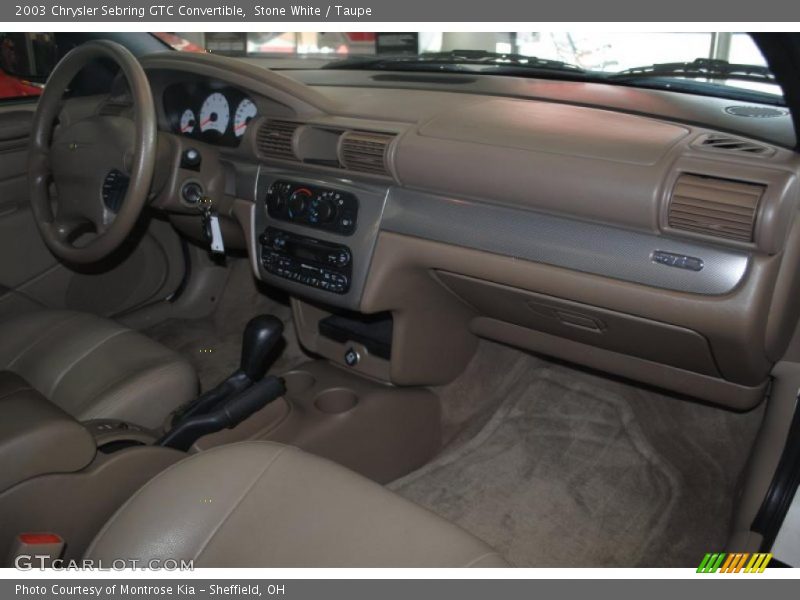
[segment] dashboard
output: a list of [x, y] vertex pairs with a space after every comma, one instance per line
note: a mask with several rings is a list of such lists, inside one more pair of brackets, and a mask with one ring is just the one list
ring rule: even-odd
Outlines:
[[[749, 119], [728, 114], [729, 100], [631, 88], [509, 78], [480, 80], [481, 89], [382, 79], [385, 74], [321, 72], [283, 74], [219, 56], [164, 53], [143, 60], [155, 94], [162, 102], [161, 129], [170, 133], [175, 167], [154, 205], [167, 211], [179, 231], [202, 241], [199, 213], [186, 186], [201, 186], [219, 214], [226, 247], [247, 250], [255, 277], [291, 295], [297, 333], [306, 349], [366, 375], [400, 385], [440, 385], [458, 375], [471, 358], [479, 337], [495, 340], [740, 410], [752, 407], [763, 398], [772, 365], [784, 355], [800, 311], [795, 299], [800, 290], [800, 156], [788, 148], [795, 139], [789, 118]], [[357, 365], [346, 362], [346, 346], [320, 335], [320, 322], [341, 311], [357, 315], [391, 314], [393, 336], [388, 359], [363, 351]], [[604, 100], [596, 107], [584, 95], [592, 92]]]
[[255, 103], [247, 94], [236, 88], [220, 82], [209, 81], [180, 82], [169, 86], [164, 91], [163, 98], [164, 110], [172, 132], [187, 137], [218, 145], [234, 147], [239, 145], [247, 130], [249, 123], [258, 116], [258, 109]]

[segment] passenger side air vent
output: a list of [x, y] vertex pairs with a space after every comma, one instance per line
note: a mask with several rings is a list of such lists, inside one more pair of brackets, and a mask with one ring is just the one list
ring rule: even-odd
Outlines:
[[705, 149], [752, 155], [769, 156], [775, 153], [774, 148], [732, 136], [721, 134], [710, 134], [700, 139], [695, 145]]
[[340, 162], [345, 169], [365, 173], [386, 176], [391, 176], [388, 166], [387, 154], [389, 146], [395, 136], [390, 134], [354, 131], [348, 131], [342, 135], [340, 143]]
[[672, 228], [745, 242], [753, 242], [757, 210], [761, 198], [765, 190], [765, 186], [697, 175], [683, 174], [678, 178], [672, 192], [668, 209], [668, 224]]
[[258, 152], [265, 157], [275, 158], [294, 161], [298, 161], [293, 149], [293, 136], [300, 124], [294, 122], [275, 120], [268, 120], [261, 125], [258, 130], [256, 136], [256, 144]]

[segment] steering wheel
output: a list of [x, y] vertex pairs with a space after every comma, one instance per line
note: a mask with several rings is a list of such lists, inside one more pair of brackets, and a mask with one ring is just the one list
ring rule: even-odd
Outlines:
[[[132, 231], [147, 200], [155, 168], [157, 136], [156, 112], [148, 79], [135, 56], [120, 44], [108, 41], [90, 41], [72, 50], [55, 66], [39, 99], [32, 127], [28, 169], [30, 200], [34, 217], [45, 243], [57, 257], [68, 262], [84, 264], [99, 261], [116, 250]], [[67, 120], [54, 127], [62, 107], [62, 97], [69, 84], [83, 67], [99, 58], [110, 59], [118, 65], [126, 78], [134, 101], [133, 119], [122, 116], [95, 114], [75, 121]], [[127, 178], [128, 182], [122, 202], [108, 202], [108, 190]], [[76, 245], [77, 238], [88, 231], [95, 234], [88, 242]], [[56, 188], [55, 200], [50, 197], [51, 183]], [[121, 195], [124, 186], [113, 188]]]

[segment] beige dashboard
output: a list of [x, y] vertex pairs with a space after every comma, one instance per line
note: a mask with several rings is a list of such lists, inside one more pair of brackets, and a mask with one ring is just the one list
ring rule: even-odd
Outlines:
[[[562, 102], [426, 90], [311, 86], [252, 65], [217, 57], [164, 53], [143, 59], [158, 104], [166, 84], [199, 77], [233, 86], [252, 97], [259, 110], [237, 147], [224, 147], [170, 133], [162, 113], [168, 172], [153, 204], [168, 212], [180, 231], [199, 238], [199, 212], [180, 195], [186, 180], [197, 181], [223, 216], [226, 244], [248, 250], [255, 276], [292, 294], [299, 339], [311, 350], [344, 365], [346, 349], [356, 347], [362, 360], [350, 368], [399, 385], [434, 385], [451, 380], [466, 366], [482, 336], [738, 409], [753, 406], [763, 397], [772, 364], [784, 355], [796, 325], [800, 231], [797, 220], [799, 155], [776, 144], [681, 122]], [[300, 253], [303, 239], [313, 238], [322, 249], [346, 248], [351, 257], [343, 290], [311, 285], [268, 264], [276, 230]], [[356, 342], [337, 342], [320, 334], [318, 323], [325, 316], [339, 312], [390, 313], [394, 324], [390, 357], [377, 357]], [[341, 230], [342, 213], [326, 222], [319, 214], [333, 197], [357, 204], [357, 224]], [[201, 168], [185, 169], [179, 159], [188, 148], [202, 155]], [[303, 218], [296, 218], [303, 200], [294, 196], [302, 189], [310, 191]], [[279, 198], [284, 185], [292, 198]]]

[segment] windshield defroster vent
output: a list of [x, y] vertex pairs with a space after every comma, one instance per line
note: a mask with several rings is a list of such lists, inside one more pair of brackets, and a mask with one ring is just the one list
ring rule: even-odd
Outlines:
[[789, 115], [789, 111], [785, 109], [775, 107], [767, 106], [739, 105], [725, 107], [725, 113], [735, 116], [751, 118], [775, 118]]
[[256, 137], [256, 145], [259, 153], [266, 157], [275, 158], [294, 161], [298, 160], [294, 152], [293, 145], [293, 139], [295, 131], [300, 127], [299, 123], [277, 120], [268, 120], [259, 127]]
[[340, 141], [339, 158], [343, 168], [353, 171], [391, 177], [387, 158], [389, 146], [396, 135], [372, 132], [348, 131], [343, 134]]
[[668, 209], [668, 223], [671, 228], [745, 242], [753, 242], [758, 207], [765, 190], [764, 186], [735, 181], [689, 174], [683, 174], [678, 178], [672, 192]]

